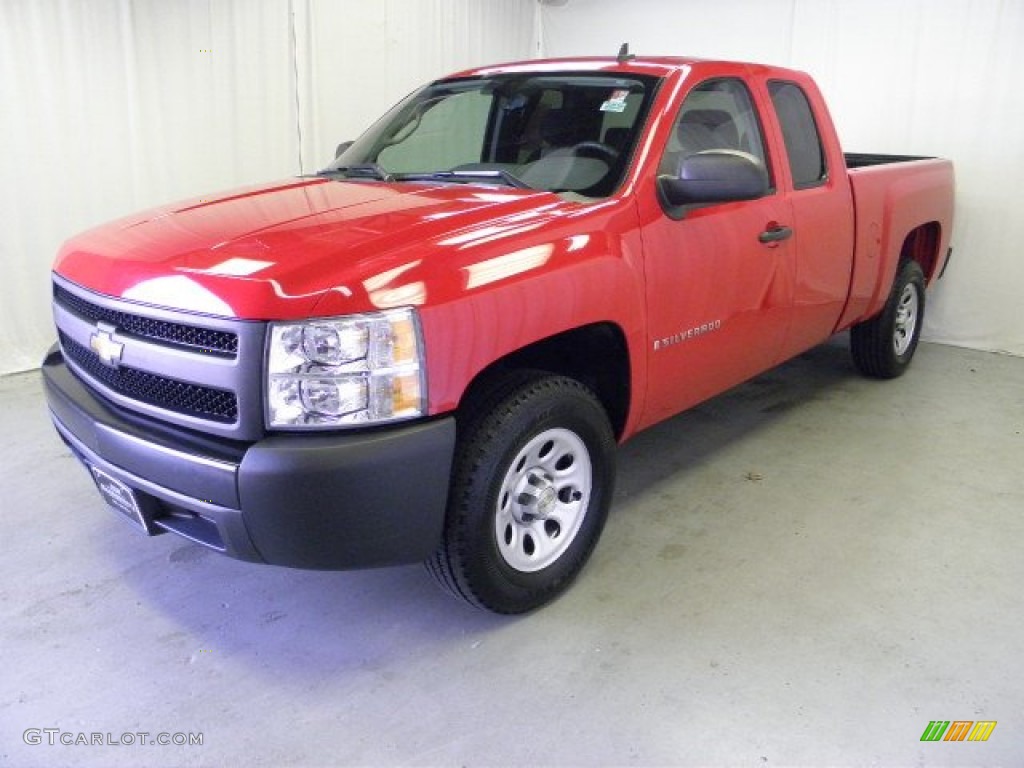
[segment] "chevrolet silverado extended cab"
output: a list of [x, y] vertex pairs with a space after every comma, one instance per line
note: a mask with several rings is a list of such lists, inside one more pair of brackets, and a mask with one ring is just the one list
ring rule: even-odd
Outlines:
[[461, 72], [411, 93], [319, 173], [158, 208], [91, 230], [65, 243], [53, 268], [53, 310], [59, 339], [42, 363], [49, 407], [58, 433], [88, 469], [105, 501], [149, 534], [171, 531], [239, 559], [304, 568], [342, 569], [424, 561], [443, 586], [476, 606], [507, 613], [525, 612], [555, 597], [577, 576], [599, 538], [612, 496], [616, 444], [849, 328], [853, 361], [865, 374], [886, 379], [903, 373], [917, 347], [928, 285], [940, 275], [949, 256], [953, 195], [953, 167], [941, 159], [843, 154], [820, 91], [804, 73], [763, 65], [622, 54], [616, 58], [530, 61]]

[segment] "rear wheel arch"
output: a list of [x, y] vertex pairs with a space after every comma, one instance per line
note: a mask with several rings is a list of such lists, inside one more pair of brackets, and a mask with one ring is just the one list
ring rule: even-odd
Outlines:
[[921, 225], [909, 232], [902, 243], [897, 270], [897, 274], [906, 261], [914, 261], [919, 265], [923, 273], [926, 283], [930, 283], [935, 275], [940, 259], [939, 249], [942, 237], [941, 224], [935, 220]]

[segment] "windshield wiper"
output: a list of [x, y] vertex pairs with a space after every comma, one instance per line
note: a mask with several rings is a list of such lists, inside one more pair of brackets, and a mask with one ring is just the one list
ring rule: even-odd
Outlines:
[[533, 189], [532, 187], [510, 172], [503, 169], [495, 169], [491, 170], [452, 170], [396, 174], [393, 179], [401, 181], [429, 181], [434, 180], [445, 181], [449, 180], [454, 182], [479, 180], [500, 182], [507, 186], [522, 189]]
[[484, 181], [494, 181], [517, 189], [534, 189], [508, 170], [500, 169], [472, 170], [474, 169], [402, 173], [392, 174], [375, 162], [367, 162], [324, 169], [315, 175], [320, 176], [340, 175], [346, 178], [367, 178], [386, 182], [401, 181], [451, 181], [455, 182]]
[[318, 176], [333, 175], [341, 175], [347, 178], [369, 178], [386, 182], [394, 181], [396, 178], [377, 163], [368, 162], [341, 166], [325, 169], [317, 173]]

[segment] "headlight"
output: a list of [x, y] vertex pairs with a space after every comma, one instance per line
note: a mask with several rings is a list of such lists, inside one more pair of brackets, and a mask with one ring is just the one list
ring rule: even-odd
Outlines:
[[407, 308], [377, 313], [321, 319], [298, 323], [271, 323], [269, 336], [266, 383], [267, 421], [269, 428], [322, 428], [383, 423], [422, 416], [425, 410], [425, 370], [417, 314]]

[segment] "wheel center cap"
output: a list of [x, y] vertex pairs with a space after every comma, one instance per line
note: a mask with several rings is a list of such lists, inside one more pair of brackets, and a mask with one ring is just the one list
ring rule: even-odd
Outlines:
[[536, 516], [542, 518], [547, 518], [555, 504], [557, 500], [557, 494], [553, 486], [547, 486], [541, 493], [536, 502]]
[[538, 519], [546, 519], [551, 513], [558, 501], [558, 492], [554, 484], [545, 474], [538, 470], [530, 470], [522, 479], [517, 490], [513, 512], [514, 516], [519, 523], [529, 523]]

